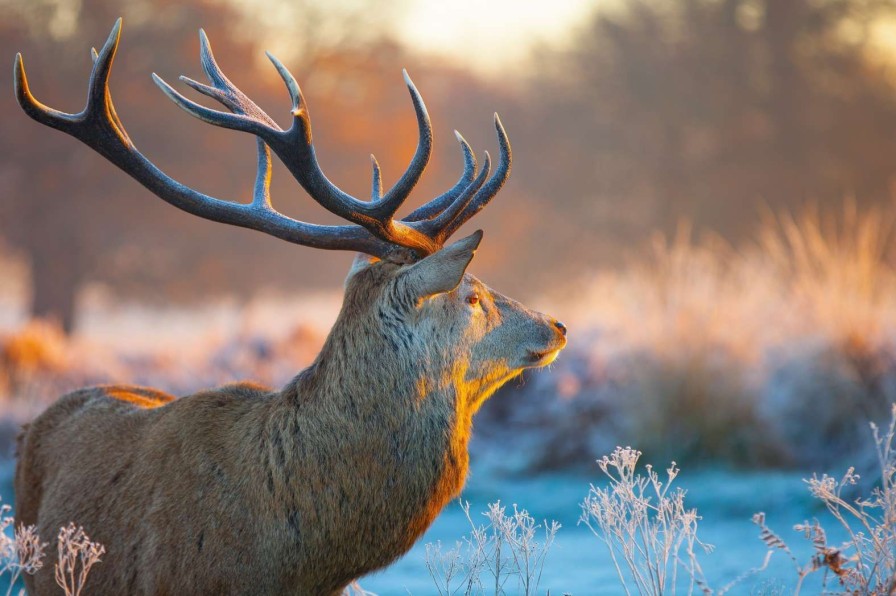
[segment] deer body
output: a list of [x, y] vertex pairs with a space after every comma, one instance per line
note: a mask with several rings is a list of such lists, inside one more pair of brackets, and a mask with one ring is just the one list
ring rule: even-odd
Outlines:
[[[374, 200], [364, 205], [333, 187], [317, 168], [310, 142], [310, 124], [296, 84], [275, 60], [294, 100], [294, 127], [283, 132], [221, 74], [203, 37], [203, 64], [213, 88], [190, 81], [191, 86], [228, 106], [233, 116], [198, 107], [164, 86], [182, 107], [210, 122], [251, 132], [259, 138], [259, 178], [251, 204], [230, 203], [201, 195], [170, 180], [134, 149], [112, 108], [106, 82], [121, 22], [95, 60], [89, 106], [77, 116], [45, 108], [29, 94], [20, 57], [16, 64], [18, 100], [32, 117], [82, 139], [168, 202], [203, 217], [254, 228], [306, 245], [363, 251], [348, 274], [341, 312], [316, 361], [279, 391], [244, 382], [176, 399], [157, 390], [125, 386], [92, 387], [63, 396], [20, 435], [15, 483], [17, 524], [36, 525], [40, 536], [53, 536], [58, 528], [74, 520], [107, 549], [102, 563], [92, 569], [86, 589], [95, 594], [336, 594], [357, 577], [386, 565], [407, 551], [464, 484], [468, 465], [467, 445], [475, 410], [500, 386], [523, 370], [549, 364], [566, 344], [564, 325], [494, 292], [465, 272], [481, 240], [481, 231], [445, 247], [447, 237], [488, 202], [509, 174], [510, 149], [499, 120], [496, 124], [503, 156], [495, 175], [486, 182], [488, 160], [475, 178], [475, 158], [460, 136], [465, 159], [464, 175], [455, 187], [398, 222], [392, 218], [428, 159], [429, 123], [421, 99], [408, 80], [420, 123], [421, 141], [411, 169], [388, 194], [381, 194], [378, 165], [374, 162]], [[269, 204], [270, 147], [287, 162], [297, 156], [286, 151], [286, 138], [304, 165], [293, 173], [322, 205], [359, 224], [352, 226], [313, 226], [279, 215]], [[52, 567], [25, 578], [29, 593], [44, 594], [56, 591]]]
[[[109, 549], [102, 564], [92, 570], [89, 587], [96, 594], [335, 594], [354, 578], [385, 565], [408, 549], [462, 484], [467, 462], [442, 457], [449, 452], [466, 455], [465, 436], [469, 428], [458, 428], [445, 403], [429, 402], [417, 416], [395, 415], [402, 410], [391, 399], [365, 412], [338, 409], [346, 402], [329, 404], [322, 401], [334, 395], [302, 396], [302, 392], [272, 392], [253, 385], [236, 385], [179, 399], [159, 408], [122, 401], [130, 387], [97, 388], [65, 396], [26, 436], [16, 489], [21, 523], [37, 523], [41, 535], [50, 536], [70, 519], [76, 519]], [[45, 570], [28, 586], [33, 594], [51, 593], [56, 589], [51, 570]], [[79, 474], [59, 454], [82, 442], [91, 445], [95, 453], [75, 452]], [[444, 433], [435, 439], [426, 431], [440, 427]], [[41, 479], [30, 477], [29, 470], [44, 469]], [[40, 446], [29, 445], [30, 434], [40, 438]], [[89, 484], [81, 476], [89, 470]]]
[[[449, 329], [405, 326], [408, 316], [431, 320], [399, 298], [369, 296], [382, 287], [381, 274], [398, 275], [398, 282], [412, 276], [389, 263], [375, 263], [350, 277], [344, 308], [317, 360], [279, 392], [250, 384], [231, 385], [177, 399], [153, 390], [122, 386], [90, 388], [66, 395], [30, 425], [21, 438], [16, 483], [19, 523], [36, 523], [43, 536], [74, 518], [108, 548], [103, 564], [91, 571], [90, 589], [101, 594], [203, 593], [252, 594], [336, 594], [352, 579], [384, 566], [408, 550], [449, 500], [461, 491], [468, 468], [467, 443], [475, 410], [490, 393], [533, 361], [530, 351], [520, 350], [521, 366], [493, 353], [494, 347], [533, 331], [526, 326], [541, 323], [535, 343], [558, 350], [564, 343], [551, 320], [491, 292], [469, 275], [453, 293], [439, 296], [423, 308], [441, 311], [460, 306], [471, 311], [467, 325]], [[51, 593], [55, 585], [51, 571], [43, 570], [28, 587], [34, 593]], [[471, 310], [461, 297], [475, 287], [485, 305], [482, 312]], [[439, 338], [429, 335], [430, 329], [444, 329]], [[382, 322], [389, 319], [400, 323], [391, 329]]]

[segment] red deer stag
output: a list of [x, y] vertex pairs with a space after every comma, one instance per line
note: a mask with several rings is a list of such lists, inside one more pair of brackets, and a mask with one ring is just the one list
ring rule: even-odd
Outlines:
[[[316, 360], [279, 391], [243, 382], [179, 398], [151, 389], [128, 386], [91, 387], [64, 396], [27, 427], [20, 438], [15, 482], [17, 523], [36, 524], [43, 537], [73, 520], [108, 548], [103, 563], [92, 570], [87, 588], [95, 594], [335, 594], [356, 578], [390, 563], [406, 552], [465, 483], [472, 415], [488, 396], [524, 369], [548, 365], [566, 344], [564, 325], [493, 291], [465, 271], [482, 239], [481, 230], [446, 247], [445, 241], [494, 197], [510, 173], [510, 146], [499, 119], [495, 118], [501, 158], [491, 177], [488, 155], [478, 173], [473, 152], [458, 134], [466, 166], [456, 186], [401, 219], [394, 218], [429, 161], [432, 139], [429, 117], [419, 93], [405, 73], [419, 128], [419, 142], [410, 166], [393, 187], [383, 194], [379, 168], [373, 160], [373, 199], [365, 202], [340, 191], [321, 171], [313, 147], [308, 109], [295, 79], [277, 59], [269, 55], [292, 99], [292, 125], [285, 131], [225, 77], [215, 61], [204, 33], [200, 33], [202, 66], [210, 85], [181, 77], [188, 86], [226, 106], [230, 113], [213, 110], [187, 99], [154, 74], [155, 83], [182, 109], [211, 124], [257, 136], [258, 170], [253, 199], [243, 205], [206, 196], [169, 178], [135, 148], [113, 107], [107, 83], [120, 35], [120, 19], [99, 54], [95, 52], [86, 108], [72, 115], [43, 106], [31, 95], [20, 54], [15, 61], [15, 90], [22, 109], [37, 121], [78, 138], [171, 205], [203, 218], [257, 230], [303, 246], [361, 252], [349, 273], [340, 314]], [[314, 200], [351, 223], [337, 226], [315, 225], [288, 218], [272, 208], [269, 193], [272, 150]], [[26, 579], [30, 593], [46, 594], [55, 590], [52, 568]]]

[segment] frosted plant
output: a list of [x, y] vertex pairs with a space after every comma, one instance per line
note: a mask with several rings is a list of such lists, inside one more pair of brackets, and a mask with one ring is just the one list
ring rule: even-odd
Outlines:
[[463, 541], [456, 542], [455, 547], [444, 551], [441, 541], [427, 544], [425, 556], [426, 566], [435, 585], [439, 596], [450, 596], [459, 592], [467, 596], [481, 591], [479, 575], [481, 569], [479, 553], [466, 536]]
[[80, 596], [84, 587], [90, 570], [93, 565], [101, 561], [100, 557], [105, 553], [105, 547], [99, 543], [91, 541], [82, 527], [70, 523], [59, 531], [57, 545], [58, 560], [55, 567], [55, 575], [56, 583], [63, 589], [66, 596]]
[[20, 525], [11, 535], [7, 532], [14, 523], [14, 518], [8, 514], [11, 510], [10, 505], [1, 505], [0, 510], [0, 575], [9, 574], [9, 586], [6, 592], [6, 596], [11, 596], [16, 583], [23, 572], [32, 575], [38, 571], [43, 565], [44, 550], [48, 544], [41, 542], [34, 526], [27, 526]]
[[847, 540], [841, 545], [829, 545], [825, 530], [817, 520], [795, 525], [794, 529], [812, 543], [814, 552], [810, 561], [801, 566], [782, 539], [771, 531], [764, 523], [764, 514], [758, 513], [753, 520], [762, 528], [760, 537], [771, 550], [784, 550], [793, 561], [799, 578], [794, 594], [798, 594], [806, 576], [815, 571], [824, 571], [823, 590], [830, 594], [828, 583], [833, 578], [837, 583], [836, 593], [865, 594], [893, 594], [896, 590], [896, 446], [896, 403], [891, 406], [891, 421], [883, 437], [875, 424], [871, 424], [881, 471], [880, 485], [872, 489], [870, 497], [851, 498], [843, 494], [855, 488], [860, 478], [851, 467], [840, 479], [825, 474], [820, 477], [816, 475], [805, 481], [812, 496], [821, 501], [846, 534]]
[[17, 563], [15, 541], [14, 537], [9, 534], [8, 530], [14, 523], [14, 518], [9, 515], [11, 508], [9, 505], [4, 504], [0, 506], [0, 575], [11, 572], [13, 567]]
[[377, 596], [375, 593], [367, 591], [362, 587], [358, 581], [354, 581], [345, 588], [340, 596]]
[[674, 461], [666, 471], [666, 479], [662, 480], [649, 464], [645, 467], [646, 477], [635, 472], [641, 452], [630, 448], [617, 447], [610, 456], [605, 456], [597, 462], [601, 470], [609, 479], [609, 485], [605, 489], [592, 485], [589, 493], [581, 504], [582, 512], [580, 519], [608, 548], [625, 593], [630, 596], [629, 580], [623, 571], [624, 564], [637, 593], [643, 595], [656, 595], [676, 592], [678, 582], [677, 569], [682, 566], [688, 573], [689, 593], [697, 586], [703, 591], [707, 591], [695, 550], [698, 546], [707, 552], [713, 548], [697, 539], [697, 524], [700, 519], [695, 509], [686, 509], [684, 502], [685, 491], [680, 488], [672, 489], [672, 485], [679, 472]]
[[491, 577], [487, 588], [496, 595], [507, 594], [506, 586], [512, 579], [515, 586], [511, 593], [529, 596], [537, 593], [546, 556], [561, 525], [555, 521], [536, 524], [534, 519], [526, 510], [514, 505], [512, 514], [508, 514], [498, 501], [489, 505], [488, 511], [483, 514], [489, 523], [481, 526], [472, 520], [469, 503], [460, 504], [471, 526], [471, 534], [456, 543], [454, 548], [444, 551], [441, 542], [426, 545], [426, 564], [440, 596], [460, 593], [466, 596], [485, 593], [482, 576], [487, 569]]
[[[560, 527], [559, 522], [544, 523], [544, 541], [539, 543], [538, 530], [542, 528], [525, 509], [520, 509], [514, 503], [512, 515], [507, 515], [499, 501], [489, 505], [488, 511], [484, 514], [489, 522], [485, 529], [484, 535], [489, 539], [482, 550], [493, 555], [485, 557], [485, 563], [495, 579], [495, 593], [500, 594], [508, 578], [515, 576], [517, 580], [517, 589], [514, 593], [529, 595], [537, 593], [545, 558]], [[468, 505], [466, 511], [469, 520]]]
[[43, 567], [43, 560], [47, 543], [41, 541], [34, 525], [27, 526], [19, 525], [15, 530], [13, 542], [14, 558], [8, 559], [5, 568], [10, 571], [10, 584], [6, 594], [10, 596], [16, 583], [23, 572], [30, 575], [34, 574]]

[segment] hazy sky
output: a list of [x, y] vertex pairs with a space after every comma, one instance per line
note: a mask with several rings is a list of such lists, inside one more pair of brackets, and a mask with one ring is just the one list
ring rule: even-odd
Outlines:
[[461, 59], [465, 64], [481, 70], [495, 70], [528, 55], [535, 41], [562, 41], [570, 27], [597, 5], [609, 4], [610, 0], [480, 0], [412, 0], [397, 30], [401, 37], [416, 48]]
[[[447, 56], [457, 60], [465, 66], [489, 74], [509, 65], [518, 64], [529, 55], [538, 42], [561, 43], [574, 31], [578, 23], [596, 9], [611, 9], [620, 5], [620, 0], [407, 0], [407, 9], [394, 30], [410, 45], [423, 51]], [[889, 19], [872, 28], [872, 48], [882, 53], [888, 62], [893, 62], [896, 55], [896, 20]]]

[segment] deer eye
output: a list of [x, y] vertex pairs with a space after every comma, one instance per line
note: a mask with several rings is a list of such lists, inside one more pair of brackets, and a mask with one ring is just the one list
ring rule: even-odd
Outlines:
[[466, 301], [469, 305], [474, 306], [480, 303], [480, 297], [478, 293], [473, 292], [466, 296]]

